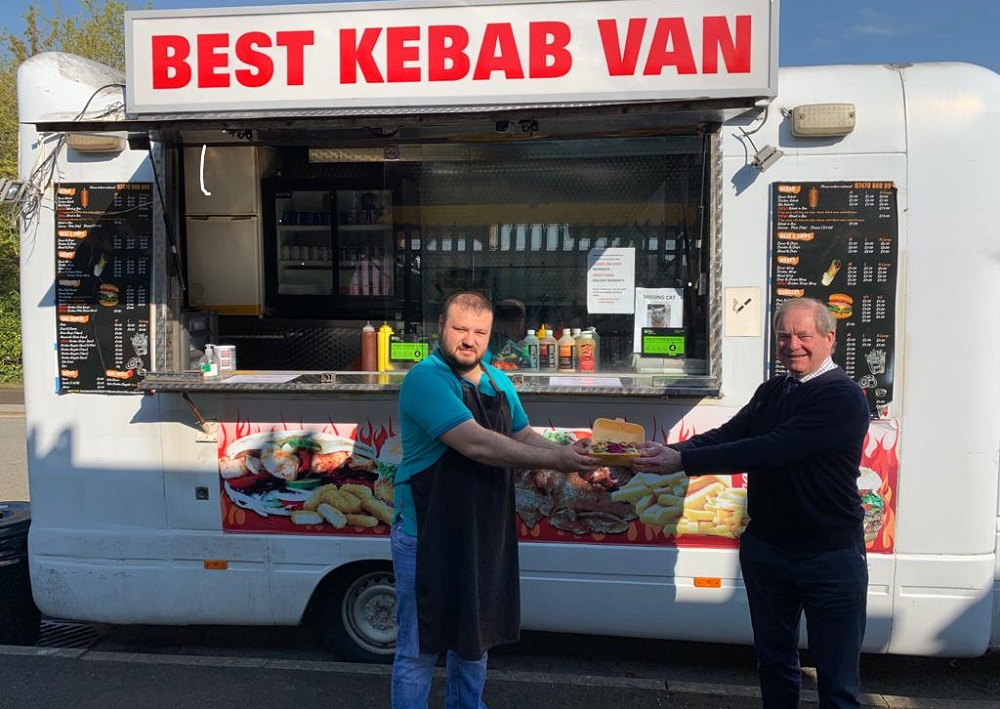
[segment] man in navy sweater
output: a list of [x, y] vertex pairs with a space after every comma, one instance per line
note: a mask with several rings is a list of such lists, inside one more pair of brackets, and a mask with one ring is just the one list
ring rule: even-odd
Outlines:
[[783, 302], [774, 316], [778, 359], [789, 371], [762, 384], [750, 400], [728, 423], [670, 447], [647, 441], [633, 467], [640, 471], [667, 474], [683, 469], [688, 476], [746, 470], [749, 524], [741, 538], [740, 561], [750, 608], [764, 709], [798, 709], [801, 679], [797, 648], [801, 614], [805, 612], [810, 655], [817, 669], [820, 708], [860, 708], [860, 654], [866, 619], [867, 567], [862, 524], [863, 514], [856, 481], [870, 412], [861, 390], [832, 360], [836, 321], [821, 302], [803, 298]]

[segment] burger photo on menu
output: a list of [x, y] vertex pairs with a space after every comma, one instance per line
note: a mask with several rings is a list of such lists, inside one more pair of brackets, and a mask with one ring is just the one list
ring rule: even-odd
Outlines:
[[105, 307], [115, 307], [119, 302], [119, 287], [111, 283], [102, 283], [98, 288], [97, 299], [99, 304]]
[[839, 293], [833, 293], [828, 296], [828, 301], [827, 306], [835, 319], [846, 319], [851, 317], [853, 313], [853, 298], [847, 294]]

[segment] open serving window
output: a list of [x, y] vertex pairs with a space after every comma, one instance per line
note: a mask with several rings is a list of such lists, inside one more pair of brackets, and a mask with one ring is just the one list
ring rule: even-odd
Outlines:
[[[401, 373], [436, 349], [439, 307], [452, 292], [469, 289], [483, 292], [497, 308], [490, 359], [527, 389], [661, 394], [718, 395], [719, 354], [711, 336], [717, 321], [717, 259], [712, 180], [718, 174], [716, 133], [708, 132], [558, 130], [549, 138], [532, 135], [497, 136], [476, 121], [438, 128], [434, 136], [420, 132], [378, 145], [333, 131], [317, 134], [304, 146], [292, 132], [276, 131], [258, 136], [258, 145], [245, 147], [267, 155], [268, 170], [258, 169], [259, 218], [236, 220], [248, 230], [259, 229], [262, 284], [258, 306], [220, 311], [218, 341], [237, 346], [240, 369], [347, 373], [361, 370], [361, 328], [367, 323], [389, 330], [388, 371]], [[188, 271], [225, 294], [234, 276], [223, 257], [188, 264]]]
[[[265, 191], [265, 224], [276, 224], [270, 237], [265, 227], [265, 252], [272, 259], [268, 309], [284, 317], [335, 317], [389, 324], [400, 352], [395, 369], [404, 369], [436, 346], [438, 309], [450, 293], [465, 289], [479, 290], [499, 306], [491, 354], [494, 364], [522, 376], [523, 384], [558, 386], [563, 375], [632, 376], [653, 387], [712, 379], [710, 343], [712, 234], [704, 215], [711, 212], [708, 196], [713, 137], [709, 134], [494, 141], [478, 140], [397, 144], [390, 150], [342, 147], [310, 147], [303, 161], [303, 149], [286, 149], [283, 161], [286, 184], [272, 179]], [[341, 361], [330, 368], [348, 371], [356, 367], [355, 327]], [[289, 287], [291, 276], [309, 279], [306, 286]], [[575, 340], [570, 361], [566, 359], [566, 336]], [[554, 346], [552, 359], [545, 358], [548, 344]], [[592, 359], [579, 357], [589, 345]], [[542, 357], [531, 347], [537, 338]]]
[[[427, 151], [422, 161], [392, 165], [413, 185], [420, 204], [402, 205], [409, 246], [419, 232], [419, 264], [424, 331], [433, 331], [440, 302], [456, 289], [477, 289], [502, 305], [495, 327], [493, 360], [506, 369], [528, 374], [638, 373], [686, 375], [708, 375], [708, 290], [703, 279], [708, 270], [709, 253], [700, 218], [704, 201], [706, 142], [702, 137], [670, 137], [539, 141], [484, 145], [452, 145]], [[543, 329], [557, 338], [565, 331], [597, 333], [596, 363], [566, 362], [560, 351], [553, 363], [527, 361], [510, 343], [523, 345], [529, 328], [537, 335]]]

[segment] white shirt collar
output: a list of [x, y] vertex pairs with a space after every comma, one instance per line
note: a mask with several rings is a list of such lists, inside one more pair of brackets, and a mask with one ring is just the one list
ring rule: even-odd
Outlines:
[[820, 366], [818, 369], [811, 373], [800, 377], [796, 377], [789, 371], [789, 377], [795, 379], [800, 383], [805, 383], [822, 375], [838, 367], [833, 361], [832, 357], [828, 357]]

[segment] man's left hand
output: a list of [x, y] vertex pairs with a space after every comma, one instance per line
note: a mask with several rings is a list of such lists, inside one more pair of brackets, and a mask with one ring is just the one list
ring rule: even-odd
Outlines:
[[632, 460], [632, 467], [640, 471], [666, 475], [674, 473], [683, 469], [682, 457], [680, 452], [669, 447], [650, 441], [638, 445], [642, 455]]

